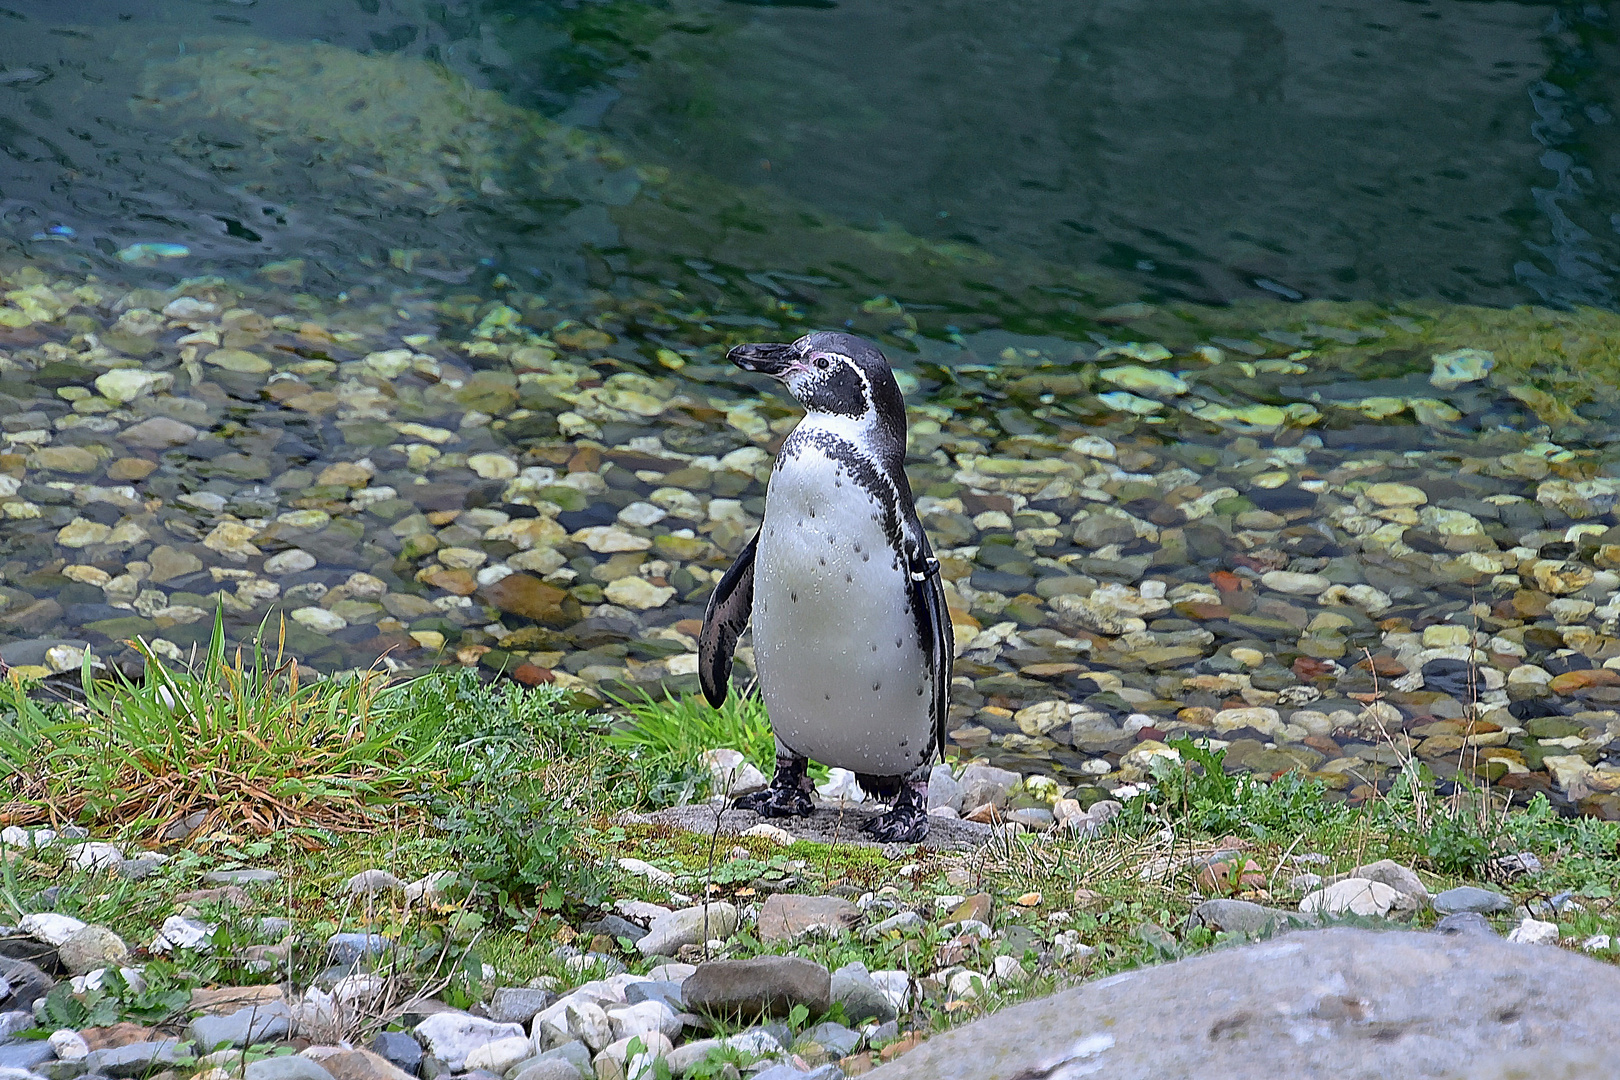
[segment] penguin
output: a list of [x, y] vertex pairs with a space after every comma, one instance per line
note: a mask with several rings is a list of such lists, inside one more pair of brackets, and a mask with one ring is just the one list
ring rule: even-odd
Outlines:
[[918, 520], [904, 467], [906, 424], [904, 401], [884, 354], [862, 338], [840, 332], [816, 332], [788, 344], [748, 344], [730, 349], [727, 359], [739, 368], [778, 378], [807, 411], [785, 440], [772, 467], [761, 526], [710, 596], [699, 641], [699, 680], [708, 703], [718, 708], [728, 692], [734, 648], [751, 618], [757, 677], [778, 749], [771, 786], [736, 800], [734, 806], [768, 817], [806, 816], [812, 808], [808, 758], [853, 771], [864, 789], [891, 808], [862, 825], [879, 842], [916, 842], [927, 836], [927, 776], [935, 753], [942, 755], [953, 643], [939, 563]]

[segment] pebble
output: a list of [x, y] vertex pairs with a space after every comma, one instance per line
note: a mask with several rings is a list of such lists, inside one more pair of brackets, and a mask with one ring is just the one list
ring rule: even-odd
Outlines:
[[1540, 945], [1558, 945], [1559, 935], [1557, 924], [1538, 920], [1526, 915], [1508, 936], [1508, 941], [1519, 944]]
[[648, 934], [636, 943], [637, 950], [644, 956], [673, 956], [682, 946], [700, 944], [707, 940], [727, 938], [737, 930], [739, 916], [736, 907], [726, 902], [712, 902], [705, 907], [700, 905], [667, 912], [654, 919], [648, 929]]
[[682, 985], [683, 1001], [692, 1011], [722, 1016], [752, 1017], [764, 1013], [775, 1016], [786, 1016], [795, 1005], [805, 1005], [812, 1016], [824, 1014], [831, 1005], [831, 977], [826, 968], [802, 958], [789, 956], [762, 956], [751, 959], [711, 961], [697, 966], [696, 970]]
[[1436, 894], [1433, 899], [1433, 905], [1436, 911], [1443, 915], [1466, 912], [1491, 913], [1512, 909], [1512, 901], [1507, 897], [1494, 891], [1473, 886], [1461, 886]]
[[1363, 878], [1348, 878], [1306, 895], [1300, 902], [1300, 910], [1305, 913], [1335, 915], [1350, 914], [1369, 917], [1381, 917], [1389, 914], [1400, 894], [1388, 885]]

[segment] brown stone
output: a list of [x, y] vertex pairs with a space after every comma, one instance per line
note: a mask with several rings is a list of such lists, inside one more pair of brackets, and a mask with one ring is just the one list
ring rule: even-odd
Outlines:
[[12, 611], [0, 612], [0, 630], [29, 633], [41, 630], [59, 621], [63, 615], [63, 609], [55, 599], [44, 598]]
[[422, 572], [417, 579], [424, 583], [459, 596], [467, 596], [478, 590], [476, 579], [471, 572], [464, 570], [453, 570], [439, 566], [434, 566]]
[[82, 1029], [80, 1033], [92, 1051], [117, 1047], [131, 1044], [158, 1040], [163, 1037], [154, 1029], [130, 1022], [120, 1022], [106, 1027], [97, 1027]]
[[871, 1072], [875, 1068], [873, 1056], [868, 1050], [840, 1058], [837, 1064], [846, 1077], [864, 1075]]
[[984, 891], [969, 896], [949, 915], [946, 921], [951, 922], [975, 920], [989, 925], [992, 906], [991, 896]]
[[109, 466], [106, 474], [108, 479], [121, 482], [130, 482], [144, 479], [158, 468], [157, 463], [141, 458], [127, 457], [116, 460]]
[[507, 576], [483, 588], [482, 595], [485, 600], [502, 612], [518, 615], [542, 623], [558, 624], [566, 621], [562, 606], [568, 595], [565, 590], [547, 584], [528, 574], [516, 573]]
[[1594, 668], [1567, 672], [1553, 677], [1548, 686], [1556, 694], [1565, 695], [1592, 688], [1620, 686], [1620, 671], [1607, 668]]
[[550, 669], [526, 662], [519, 665], [510, 672], [514, 681], [526, 686], [534, 686], [544, 683], [550, 683], [555, 681], [555, 675]]
[[816, 928], [830, 928], [836, 932], [844, 931], [858, 923], [862, 916], [861, 909], [847, 899], [835, 896], [810, 896], [778, 893], [766, 898], [757, 920], [761, 940], [767, 944], [795, 940]]
[[589, 472], [598, 472], [602, 462], [602, 452], [594, 447], [586, 446], [577, 450], [568, 462], [567, 469], [568, 473]]
[[882, 1061], [888, 1062], [918, 1047], [924, 1040], [924, 1036], [921, 1032], [910, 1031], [903, 1037], [883, 1047], [879, 1055]]
[[1406, 666], [1394, 658], [1385, 654], [1371, 656], [1371, 664], [1365, 657], [1354, 666], [1366, 670], [1370, 670], [1381, 678], [1394, 678], [1407, 674], [1408, 670]]
[[1536, 590], [1519, 590], [1512, 598], [1512, 605], [1519, 618], [1538, 618], [1546, 614], [1548, 605], [1553, 598], [1549, 594]]
[[177, 894], [174, 898], [175, 904], [218, 903], [227, 903], [244, 910], [253, 907], [253, 899], [237, 884], [217, 887], [194, 890]]
[[411, 1080], [410, 1076], [381, 1056], [366, 1050], [357, 1049], [342, 1051], [319, 1057], [316, 1062], [337, 1080]]
[[192, 990], [191, 1007], [192, 1011], [215, 1015], [228, 1015], [244, 1008], [267, 1005], [286, 1000], [280, 985], [271, 984], [254, 986], [207, 988]]

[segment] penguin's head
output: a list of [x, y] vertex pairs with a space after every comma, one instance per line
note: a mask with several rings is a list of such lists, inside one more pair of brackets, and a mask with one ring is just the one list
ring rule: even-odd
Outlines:
[[767, 374], [782, 381], [790, 393], [812, 413], [821, 413], [858, 419], [869, 418], [885, 428], [898, 428], [902, 442], [904, 437], [904, 401], [885, 357], [874, 345], [856, 336], [838, 332], [814, 332], [790, 344], [769, 343], [740, 345], [729, 350], [728, 360], [743, 370]]

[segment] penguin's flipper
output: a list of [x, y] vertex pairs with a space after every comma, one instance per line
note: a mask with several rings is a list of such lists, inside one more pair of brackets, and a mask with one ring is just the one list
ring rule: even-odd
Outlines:
[[727, 695], [735, 646], [753, 611], [754, 573], [758, 536], [757, 530], [731, 567], [723, 576], [709, 598], [699, 639], [699, 669], [700, 683], [705, 697], [712, 707], [719, 708]]
[[940, 565], [924, 539], [912, 555], [910, 571], [913, 612], [917, 618], [919, 637], [927, 656], [932, 684], [932, 713], [934, 721], [934, 752], [943, 755], [946, 732], [945, 728], [954, 651], [954, 637], [943, 587]]

